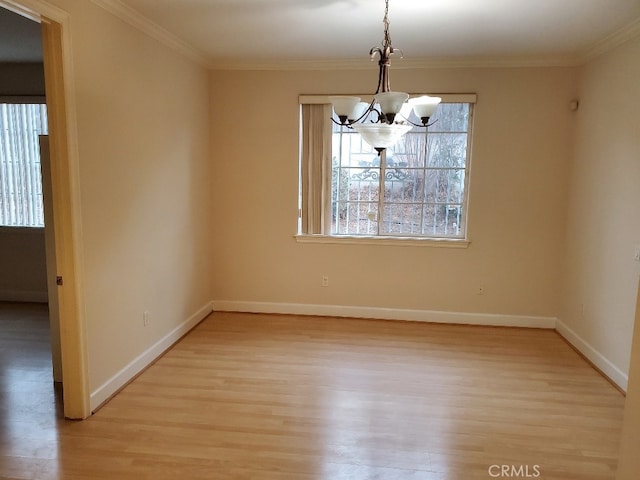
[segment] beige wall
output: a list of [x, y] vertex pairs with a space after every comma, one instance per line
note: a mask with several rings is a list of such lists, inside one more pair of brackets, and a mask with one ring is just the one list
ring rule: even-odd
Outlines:
[[[568, 106], [575, 93], [575, 69], [553, 68], [393, 70], [393, 88], [414, 92], [451, 93], [477, 93], [470, 188], [469, 235], [472, 244], [466, 249], [397, 246], [296, 244], [298, 179], [298, 94], [368, 93], [375, 82], [376, 69], [364, 71], [264, 72], [211, 72], [212, 143], [214, 152], [213, 203], [213, 297], [215, 301], [243, 301], [355, 306], [556, 317], [559, 306], [559, 279], [565, 223], [566, 188], [574, 117]], [[330, 276], [330, 287], [321, 288], [321, 275]], [[478, 286], [484, 286], [485, 295], [477, 295]]]
[[574, 331], [584, 342], [607, 359], [618, 369], [626, 374], [628, 370], [636, 293], [640, 264], [634, 260], [634, 250], [640, 243], [640, 223], [637, 208], [640, 203], [640, 189], [637, 184], [640, 177], [640, 110], [638, 106], [640, 98], [640, 37], [590, 62], [580, 70], [580, 108], [578, 112], [574, 156], [569, 195], [564, 293], [560, 320]]
[[[93, 393], [144, 352], [210, 302], [210, 269], [208, 237], [210, 232], [208, 125], [208, 75], [206, 69], [191, 62], [92, 3], [82, 0], [51, 0], [69, 13], [76, 93], [82, 226], [83, 290], [88, 339], [90, 387]], [[150, 326], [143, 327], [144, 310], [150, 311]]]
[[47, 292], [44, 233], [43, 229], [0, 227], [0, 301], [24, 301], [47, 302]]

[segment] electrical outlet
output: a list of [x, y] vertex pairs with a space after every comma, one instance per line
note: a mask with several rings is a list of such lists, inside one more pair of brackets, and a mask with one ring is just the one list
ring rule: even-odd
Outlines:
[[329, 277], [325, 275], [325, 276], [322, 277], [322, 287], [328, 287], [329, 285]]
[[145, 310], [143, 313], [143, 326], [148, 326], [150, 322], [149, 313], [149, 312]]

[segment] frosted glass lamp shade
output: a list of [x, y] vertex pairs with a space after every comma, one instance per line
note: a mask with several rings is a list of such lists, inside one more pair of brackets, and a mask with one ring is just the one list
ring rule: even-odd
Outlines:
[[360, 97], [346, 96], [331, 96], [330, 101], [332, 102], [334, 111], [343, 123], [349, 118], [356, 107], [360, 102]]
[[380, 105], [380, 109], [387, 119], [389, 123], [393, 122], [395, 115], [399, 113], [403, 105], [407, 100], [409, 96], [407, 93], [401, 92], [389, 92], [376, 93], [375, 97], [375, 101]]
[[413, 107], [413, 109], [417, 117], [419, 117], [424, 123], [434, 114], [435, 110], [441, 101], [440, 97], [421, 96], [410, 100], [409, 102]]
[[403, 135], [413, 128], [409, 125], [375, 123], [365, 123], [363, 124], [354, 124], [353, 127], [362, 137], [366, 143], [378, 150], [384, 149], [395, 145]]

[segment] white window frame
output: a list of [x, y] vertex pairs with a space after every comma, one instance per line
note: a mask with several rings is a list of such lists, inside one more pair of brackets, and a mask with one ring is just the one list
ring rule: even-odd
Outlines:
[[[298, 234], [294, 236], [299, 243], [363, 244], [406, 245], [416, 245], [455, 248], [466, 248], [470, 244], [468, 228], [469, 194], [469, 183], [470, 179], [474, 108], [477, 101], [477, 94], [430, 94], [441, 97], [443, 103], [466, 103], [471, 104], [465, 171], [463, 205], [464, 237], [432, 237], [428, 236], [358, 235], [333, 234], [329, 232], [331, 221], [331, 141], [332, 131], [329, 117], [331, 112], [329, 104], [331, 103], [328, 95], [299, 95], [299, 103], [301, 112], [300, 169]], [[328, 105], [324, 110], [327, 123], [324, 124], [325, 138], [324, 145], [316, 146], [316, 156], [322, 156], [322, 166], [315, 166], [315, 171], [311, 172], [309, 166], [305, 164], [305, 149], [313, 148], [302, 129], [302, 105]], [[318, 216], [318, 212], [310, 212], [309, 204], [321, 202], [322, 218], [321, 223], [316, 223], [316, 231], [308, 224], [308, 217]], [[372, 101], [365, 95], [359, 95], [365, 101]], [[316, 195], [315, 199], [308, 200], [308, 195]], [[310, 179], [313, 175], [322, 177]], [[419, 96], [422, 94], [411, 94], [411, 96]]]

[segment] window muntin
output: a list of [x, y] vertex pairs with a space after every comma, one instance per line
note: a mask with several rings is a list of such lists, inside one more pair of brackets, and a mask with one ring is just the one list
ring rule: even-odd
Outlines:
[[0, 226], [23, 227], [44, 227], [44, 217], [42, 183], [40, 160], [39, 135], [44, 135], [48, 133], [46, 104], [0, 104]]
[[[437, 122], [427, 130], [417, 127], [408, 132], [394, 147], [388, 149], [379, 156], [376, 151], [362, 140], [359, 134], [351, 129], [334, 124], [332, 134], [330, 232], [325, 233], [332, 235], [447, 238], [457, 239], [465, 238], [468, 183], [469, 152], [473, 107], [472, 103], [441, 103], [431, 120]], [[411, 118], [416, 124], [419, 119]]]

